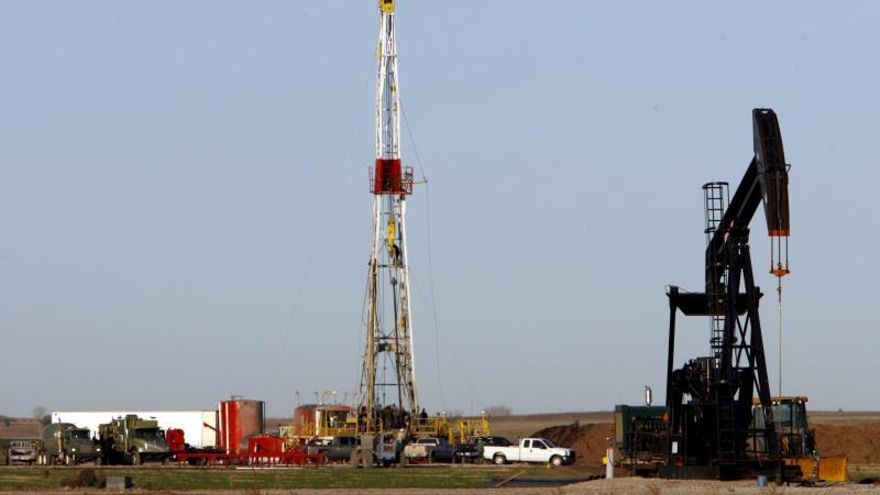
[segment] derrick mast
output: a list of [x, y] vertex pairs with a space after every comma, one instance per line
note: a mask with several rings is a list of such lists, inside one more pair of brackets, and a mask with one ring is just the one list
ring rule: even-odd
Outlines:
[[371, 251], [368, 268], [367, 294], [365, 311], [366, 335], [361, 382], [358, 401], [358, 422], [361, 432], [405, 427], [411, 417], [419, 412], [416, 392], [405, 217], [407, 196], [412, 193], [413, 179], [412, 168], [402, 166], [400, 144], [401, 139], [397, 52], [395, 26], [395, 0], [379, 0], [380, 27], [377, 51], [377, 69], [375, 125], [376, 129], [375, 164], [370, 170], [370, 191], [373, 195]]

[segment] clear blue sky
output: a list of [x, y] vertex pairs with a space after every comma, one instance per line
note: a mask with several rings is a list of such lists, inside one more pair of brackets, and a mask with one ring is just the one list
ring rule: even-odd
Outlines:
[[[873, 391], [880, 340], [875, 313], [878, 182], [875, 147], [880, 83], [877, 55], [880, 6], [873, 2], [641, 2], [525, 1], [433, 2], [399, 0], [398, 19], [402, 100], [422, 163], [405, 137], [404, 159], [430, 179], [409, 201], [410, 259], [413, 266], [416, 369], [422, 400], [430, 409], [476, 411], [488, 404], [507, 404], [518, 412], [607, 409], [620, 402], [639, 403], [644, 383], [663, 396], [668, 311], [664, 285], [702, 288], [702, 182], [739, 180], [752, 154], [750, 109], [768, 106], [778, 111], [791, 170], [792, 275], [785, 280], [785, 392], [810, 395], [812, 408], [879, 409], [880, 399]], [[320, 389], [354, 390], [359, 378], [370, 211], [367, 170], [373, 156], [373, 58], [378, 16], [375, 1], [58, 1], [2, 1], [0, 11], [0, 413], [27, 416], [36, 404], [56, 409], [121, 408], [207, 408], [232, 393], [267, 400], [270, 415], [289, 415], [297, 390], [307, 399]], [[775, 314], [763, 215], [753, 223], [753, 251], [765, 297], [763, 312], [773, 377], [776, 373]], [[700, 319], [682, 325], [678, 362], [708, 352], [708, 322]], [[433, 286], [439, 325], [434, 324], [430, 293]]]

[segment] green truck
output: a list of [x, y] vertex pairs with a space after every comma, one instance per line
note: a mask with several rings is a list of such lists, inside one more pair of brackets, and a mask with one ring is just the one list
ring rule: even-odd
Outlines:
[[102, 449], [97, 440], [93, 438], [89, 429], [85, 428], [79, 428], [70, 423], [52, 423], [42, 428], [41, 445], [37, 453], [37, 464], [42, 465], [60, 464], [69, 465], [76, 465], [82, 462], [93, 461], [97, 466], [103, 462]]
[[138, 465], [150, 461], [159, 461], [165, 463], [171, 456], [170, 450], [165, 440], [165, 433], [154, 419], [142, 419], [135, 415], [128, 415], [114, 419], [109, 423], [99, 425], [99, 439], [104, 457], [109, 463]]

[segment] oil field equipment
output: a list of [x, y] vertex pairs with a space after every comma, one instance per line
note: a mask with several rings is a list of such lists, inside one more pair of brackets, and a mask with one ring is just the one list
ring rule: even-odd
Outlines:
[[264, 401], [245, 399], [239, 396], [232, 396], [229, 400], [221, 401], [218, 406], [219, 420], [219, 440], [218, 444], [219, 448], [227, 453], [236, 454], [247, 450], [249, 438], [263, 434], [265, 429], [265, 405]]
[[662, 406], [642, 406], [616, 405], [614, 412], [614, 423], [615, 429], [614, 446], [620, 454], [620, 464], [634, 474], [652, 474], [657, 472], [658, 468], [666, 463], [665, 446], [667, 424], [664, 420], [666, 408]]
[[[816, 446], [815, 433], [809, 426], [806, 404], [809, 400], [803, 396], [791, 396], [789, 397], [775, 397], [771, 398], [773, 423], [780, 442], [780, 453], [787, 465], [800, 467], [802, 479], [814, 481], [847, 481], [847, 456], [822, 456]], [[755, 399], [753, 411], [753, 427], [763, 428], [766, 415], [762, 412], [763, 406]], [[758, 445], [760, 451], [762, 446]]]
[[453, 441], [458, 436], [489, 435], [488, 421], [462, 422], [456, 432], [444, 415], [429, 417], [419, 404], [416, 383], [410, 291], [410, 277], [406, 236], [406, 198], [413, 193], [414, 176], [412, 167], [404, 166], [401, 159], [401, 111], [399, 90], [395, 0], [379, 0], [380, 23], [377, 51], [377, 68], [375, 126], [375, 163], [370, 169], [370, 191], [373, 195], [371, 251], [368, 266], [367, 293], [365, 309], [366, 335], [355, 420], [359, 434], [374, 434], [381, 443], [398, 436], [443, 436]]
[[375, 125], [376, 129], [375, 164], [370, 173], [370, 191], [373, 195], [372, 243], [368, 269], [366, 308], [366, 336], [361, 381], [358, 399], [358, 426], [363, 433], [404, 428], [420, 412], [416, 387], [410, 304], [410, 286], [405, 218], [407, 197], [413, 190], [413, 168], [403, 166], [401, 159], [401, 124], [394, 0], [379, 0], [380, 28], [377, 50], [378, 72], [377, 77]]
[[379, 33], [376, 51], [377, 67], [375, 102], [375, 158], [369, 172], [369, 191], [372, 195], [372, 231], [364, 310], [365, 338], [359, 387], [353, 406], [325, 403], [319, 398], [316, 404], [297, 406], [292, 424], [278, 429], [285, 445], [291, 447], [307, 442], [343, 436], [360, 436], [360, 447], [354, 458], [366, 465], [379, 459], [383, 465], [399, 458], [402, 443], [414, 437], [444, 437], [453, 442], [490, 434], [488, 419], [483, 415], [478, 419], [463, 419], [453, 425], [444, 414], [429, 416], [419, 402], [416, 384], [406, 222], [406, 203], [415, 185], [413, 167], [404, 166], [401, 156], [401, 126], [402, 110], [400, 105], [395, 0], [379, 0]]
[[[414, 437], [426, 436], [445, 437], [452, 441], [489, 434], [488, 419], [483, 415], [478, 419], [463, 419], [453, 426], [445, 415], [430, 416], [420, 407], [417, 393], [411, 305], [409, 261], [406, 237], [406, 200], [414, 191], [413, 167], [404, 166], [401, 157], [401, 111], [398, 68], [395, 0], [379, 0], [379, 35], [376, 51], [377, 64], [375, 112], [375, 160], [369, 171], [369, 190], [373, 197], [371, 240], [364, 311], [365, 337], [359, 388], [353, 405], [325, 403], [320, 393], [316, 403], [297, 406], [292, 424], [278, 428], [284, 444], [290, 448], [307, 442], [353, 436], [361, 437], [355, 465], [379, 458], [383, 464], [399, 457], [401, 443]], [[395, 454], [381, 458], [390, 448]]]
[[306, 404], [295, 407], [292, 424], [279, 427], [279, 433], [288, 445], [292, 446], [315, 440], [344, 436], [356, 436], [358, 432], [357, 416], [354, 407], [342, 404]]
[[[667, 292], [670, 308], [666, 398], [667, 462], [662, 471], [668, 477], [731, 479], [759, 474], [777, 475], [785, 470], [775, 420], [758, 308], [762, 294], [755, 281], [749, 247], [749, 224], [758, 208], [763, 203], [771, 244], [771, 273], [779, 278], [788, 274], [787, 243], [789, 232], [788, 172], [777, 117], [771, 108], [753, 110], [754, 155], [734, 196], [728, 197], [728, 183], [714, 182], [703, 185], [706, 213], [705, 293], [687, 293], [672, 285]], [[673, 369], [677, 310], [688, 316], [709, 317], [711, 355], [690, 360], [681, 368]], [[753, 400], [756, 396], [763, 416], [761, 421], [752, 422]]]

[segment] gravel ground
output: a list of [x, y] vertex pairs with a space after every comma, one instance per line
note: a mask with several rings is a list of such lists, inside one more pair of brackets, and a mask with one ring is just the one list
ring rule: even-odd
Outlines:
[[822, 486], [777, 486], [773, 485], [763, 488], [757, 488], [755, 480], [732, 482], [706, 481], [685, 481], [636, 478], [623, 478], [611, 480], [600, 480], [568, 486], [562, 491], [546, 491], [542, 493], [614, 495], [632, 494], [639, 495], [701, 495], [705, 494], [716, 495], [744, 495], [753, 494], [757, 495], [802, 494], [818, 495], [831, 494], [880, 494], [880, 486], [843, 483], [826, 484]]
[[[727, 482], [705, 481], [675, 481], [635, 478], [622, 478], [611, 480], [599, 480], [562, 487], [538, 488], [466, 489], [447, 490], [427, 489], [361, 489], [294, 490], [284, 491], [272, 490], [260, 491], [258, 495], [378, 495], [382, 494], [415, 495], [460, 495], [496, 493], [500, 495], [701, 495], [761, 495], [802, 494], [806, 495], [845, 494], [880, 494], [880, 486], [839, 483], [812, 487], [790, 486], [770, 486], [759, 489], [754, 481]], [[257, 495], [257, 492], [243, 492], [223, 490], [197, 491], [159, 491], [129, 490], [124, 493], [151, 495], [227, 495], [242, 493], [249, 495]], [[0, 491], [0, 495], [22, 495], [22, 493], [49, 493], [63, 495], [108, 492], [94, 490], [57, 490], [46, 492], [14, 492]]]

